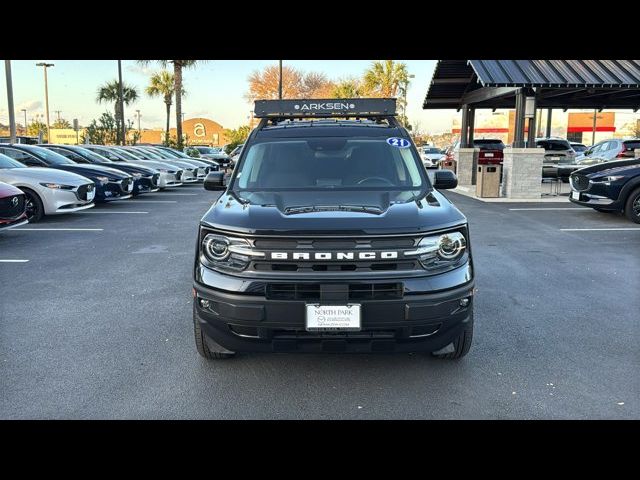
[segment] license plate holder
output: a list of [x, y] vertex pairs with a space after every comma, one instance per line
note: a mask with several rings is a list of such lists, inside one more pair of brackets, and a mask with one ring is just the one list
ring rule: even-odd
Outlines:
[[580, 198], [580, 193], [575, 191], [574, 190], [571, 194], [571, 198], [575, 200], [579, 200]]
[[306, 308], [305, 327], [307, 331], [361, 331], [361, 304], [326, 305], [316, 304], [306, 304]]

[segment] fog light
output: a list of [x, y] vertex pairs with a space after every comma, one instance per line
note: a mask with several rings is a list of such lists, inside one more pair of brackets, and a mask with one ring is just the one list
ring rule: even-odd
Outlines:
[[462, 307], [467, 307], [469, 305], [470, 301], [470, 299], [468, 298], [464, 298], [459, 301], [459, 305]]
[[199, 301], [200, 305], [201, 308], [205, 309], [209, 309], [210, 305], [210, 304], [209, 300], [204, 299], [200, 299]]

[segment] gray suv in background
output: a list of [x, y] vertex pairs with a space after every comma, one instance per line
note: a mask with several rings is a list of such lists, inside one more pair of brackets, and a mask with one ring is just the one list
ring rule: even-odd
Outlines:
[[576, 163], [576, 152], [567, 140], [558, 138], [538, 138], [536, 141], [536, 148], [545, 148], [545, 154], [543, 162], [543, 170], [542, 174], [543, 178], [560, 178], [567, 182], [570, 174], [579, 167]]
[[587, 166], [610, 161], [622, 160], [626, 160], [634, 158], [634, 150], [640, 148], [640, 139], [631, 139], [627, 140], [615, 139], [609, 139], [597, 143], [583, 153], [583, 155], [577, 162], [580, 168]]

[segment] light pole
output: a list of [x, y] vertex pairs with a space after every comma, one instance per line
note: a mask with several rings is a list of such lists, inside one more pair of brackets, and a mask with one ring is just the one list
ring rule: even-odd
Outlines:
[[122, 74], [121, 61], [122, 60], [118, 60], [118, 77], [119, 81], [118, 92], [118, 100], [120, 112], [120, 116], [121, 130], [120, 134], [122, 141], [122, 145], [126, 145], [126, 128], [124, 120], [124, 107]]
[[182, 119], [182, 123], [184, 123], [185, 112], [183, 112], [181, 113]]
[[279, 98], [281, 101], [283, 97], [282, 92], [283, 81], [282, 74], [283, 69], [282, 68], [282, 60], [279, 60]]
[[51, 63], [42, 62], [35, 65], [38, 66], [42, 66], [44, 69], [45, 94], [45, 107], [46, 113], [47, 135], [47, 141], [51, 140], [49, 132], [50, 128], [49, 105], [48, 98], [48, 87], [47, 68], [55, 66], [55, 65]]
[[21, 109], [22, 112], [24, 112], [24, 135], [27, 136], [27, 131], [28, 127], [27, 122], [27, 110], [25, 109]]
[[139, 134], [141, 130], [140, 123], [141, 114], [140, 116], [140, 109], [136, 110], [137, 115], [138, 127], [138, 132]]
[[13, 98], [12, 76], [11, 71], [11, 65], [10, 60], [5, 60], [5, 69], [7, 90], [8, 108], [9, 113], [10, 133], [10, 143], [16, 143], [16, 133], [15, 116]]
[[61, 111], [59, 110], [55, 111], [54, 111], [57, 115], [57, 119], [59, 123], [60, 120], [60, 115]]

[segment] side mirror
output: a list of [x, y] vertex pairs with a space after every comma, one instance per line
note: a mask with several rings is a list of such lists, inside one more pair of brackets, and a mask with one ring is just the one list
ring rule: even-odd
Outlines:
[[442, 169], [444, 170], [436, 170], [434, 173], [434, 188], [440, 190], [449, 189], [453, 189], [457, 187], [458, 181], [455, 173], [450, 170]]
[[204, 181], [204, 189], [210, 191], [222, 191], [226, 189], [226, 185], [224, 183], [224, 172], [220, 171], [210, 172], [207, 176]]

